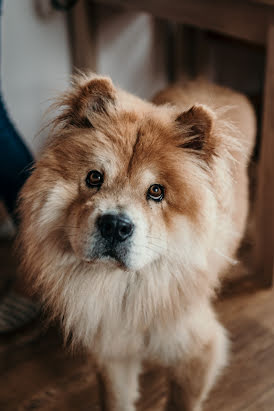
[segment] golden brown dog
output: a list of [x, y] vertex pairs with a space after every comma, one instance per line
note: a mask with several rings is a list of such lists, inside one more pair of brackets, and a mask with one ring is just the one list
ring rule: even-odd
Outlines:
[[138, 377], [143, 359], [167, 367], [172, 387], [170, 401], [180, 410], [198, 411], [227, 360], [227, 339], [225, 330], [217, 320], [211, 305], [211, 300], [220, 278], [233, 259], [244, 230], [248, 208], [247, 167], [254, 141], [255, 125], [253, 110], [245, 97], [230, 90], [200, 82], [192, 82], [170, 88], [160, 93], [151, 104], [114, 87], [109, 77], [92, 76], [78, 78], [72, 89], [59, 101], [63, 109], [56, 121], [53, 133], [22, 192], [20, 208], [22, 221], [20, 240], [23, 270], [39, 292], [53, 316], [61, 319], [65, 336], [72, 335], [74, 343], [80, 343], [93, 352], [107, 383], [109, 409], [117, 411], [133, 411], [138, 394]]

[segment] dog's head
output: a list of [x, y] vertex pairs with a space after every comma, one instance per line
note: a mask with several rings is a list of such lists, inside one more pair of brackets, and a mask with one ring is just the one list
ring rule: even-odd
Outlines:
[[210, 174], [207, 170], [214, 152], [213, 114], [206, 106], [196, 105], [182, 112], [168, 105], [158, 106], [143, 101], [115, 88], [109, 78], [94, 76], [90, 78], [81, 78], [60, 102], [64, 109], [57, 119], [53, 137], [45, 149], [23, 191], [21, 207], [25, 238], [32, 238], [32, 247], [45, 248], [46, 254], [58, 247], [75, 259], [90, 264], [101, 263], [131, 271], [136, 271], [165, 257], [170, 260], [178, 260], [186, 266], [192, 259], [203, 259], [202, 243], [204, 231], [208, 242], [210, 231], [208, 225], [214, 215], [215, 204], [210, 193]]

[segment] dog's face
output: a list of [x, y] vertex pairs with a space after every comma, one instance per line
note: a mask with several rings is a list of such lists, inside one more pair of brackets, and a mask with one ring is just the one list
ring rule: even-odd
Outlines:
[[46, 149], [25, 189], [25, 196], [30, 191], [40, 193], [36, 199], [37, 209], [33, 213], [37, 232], [45, 232], [54, 239], [55, 244], [63, 243], [65, 250], [77, 259], [92, 264], [99, 262], [112, 266], [135, 271], [162, 258], [177, 259], [192, 255], [199, 246], [197, 238], [200, 234], [201, 221], [206, 221], [204, 210], [210, 208], [206, 186], [208, 182], [205, 170], [212, 151], [212, 113], [202, 106], [195, 106], [183, 113], [167, 106], [158, 107], [116, 90], [109, 79], [97, 77], [79, 84], [65, 99], [66, 109], [57, 120], [57, 130], [53, 139]]

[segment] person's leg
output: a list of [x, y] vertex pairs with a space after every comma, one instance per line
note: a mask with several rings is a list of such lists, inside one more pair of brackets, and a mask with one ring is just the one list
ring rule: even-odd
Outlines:
[[30, 169], [32, 165], [33, 159], [31, 154], [28, 150], [12, 124], [7, 114], [0, 91], [0, 195], [8, 211], [17, 223], [16, 208], [18, 194], [23, 185], [30, 173]]

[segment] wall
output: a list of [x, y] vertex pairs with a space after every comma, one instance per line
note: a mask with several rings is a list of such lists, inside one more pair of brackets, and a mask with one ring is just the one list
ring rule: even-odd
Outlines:
[[[41, 4], [46, 8], [49, 0], [20, 0], [4, 0], [2, 27], [2, 86], [9, 111], [12, 118], [31, 150], [36, 153], [47, 134], [47, 129], [36, 136], [45, 121], [43, 117], [51, 99], [67, 87], [71, 70], [70, 53], [66, 24], [65, 15], [59, 12], [49, 12], [47, 17], [41, 18], [35, 11], [34, 4]], [[165, 84], [163, 45], [161, 29], [151, 18], [144, 14], [114, 11], [110, 13], [105, 9], [99, 9], [96, 21], [97, 33], [95, 41], [97, 72], [110, 75], [116, 84], [143, 97], [149, 97]], [[82, 25], [80, 20], [77, 24]]]
[[41, 141], [45, 136], [45, 131], [37, 138], [35, 137], [42, 126], [44, 113], [50, 104], [49, 100], [66, 87], [70, 71], [70, 60], [65, 21], [63, 13], [55, 12], [44, 18], [37, 16], [33, 0], [4, 0], [2, 22], [2, 53], [1, 58], [2, 68], [2, 87], [4, 95], [10, 114], [18, 129], [31, 149], [36, 152]]
[[97, 11], [97, 16], [96, 55], [96, 68], [99, 73], [108, 74], [112, 77], [116, 84], [137, 95], [143, 98], [150, 98], [152, 95], [166, 84], [165, 66], [163, 25], [148, 15], [143, 13], [137, 13], [112, 9], [110, 12], [108, 7], [100, 7]]

